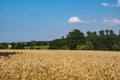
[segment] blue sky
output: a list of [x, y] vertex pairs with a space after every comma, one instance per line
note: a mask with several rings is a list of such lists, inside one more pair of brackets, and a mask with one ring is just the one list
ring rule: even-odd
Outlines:
[[61, 38], [61, 36], [65, 36], [68, 32], [73, 30], [74, 29], [79, 29], [84, 33], [86, 33], [88, 31], [98, 31], [103, 29], [103, 30], [107, 29], [111, 29], [115, 31], [115, 33], [118, 33], [120, 28], [120, 0], [0, 0], [0, 42], [10, 42], [27, 41], [36, 40], [40, 41], [47, 40], [52, 40], [57, 38]]

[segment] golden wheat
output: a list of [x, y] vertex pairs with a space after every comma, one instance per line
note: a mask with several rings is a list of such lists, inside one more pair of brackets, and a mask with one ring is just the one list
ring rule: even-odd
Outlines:
[[[0, 52], [8, 54], [9, 53], [15, 52], [17, 53], [13, 55], [5, 56], [1, 55], [0, 58], [0, 80], [120, 80], [120, 52], [116, 52], [100, 51], [72, 51], [62, 50], [64, 51], [56, 50], [15, 50], [1, 50]], [[20, 53], [21, 54], [16, 54], [18, 53]]]

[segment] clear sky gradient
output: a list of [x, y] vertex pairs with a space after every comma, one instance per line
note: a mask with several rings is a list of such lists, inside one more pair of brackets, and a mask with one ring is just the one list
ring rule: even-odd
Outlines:
[[[96, 31], [108, 29], [112, 29], [113, 30], [118, 34], [120, 27], [120, 0], [0, 0], [0, 42], [8, 42], [29, 41], [34, 40], [41, 41], [46, 40], [44, 41], [51, 40], [58, 38], [61, 38], [61, 36], [65, 36], [68, 32], [73, 30], [74, 29], [79, 29], [84, 33], [86, 33], [88, 31]], [[70, 20], [71, 18], [71, 22]]]

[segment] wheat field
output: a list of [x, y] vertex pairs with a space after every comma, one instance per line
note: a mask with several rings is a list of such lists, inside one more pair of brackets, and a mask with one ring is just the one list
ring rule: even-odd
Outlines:
[[83, 51], [57, 50], [0, 50], [0, 80], [120, 80], [120, 52], [101, 51]]

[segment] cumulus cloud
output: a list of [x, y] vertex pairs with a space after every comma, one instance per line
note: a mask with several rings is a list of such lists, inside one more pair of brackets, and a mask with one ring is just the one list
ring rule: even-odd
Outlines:
[[120, 0], [118, 0], [117, 6], [120, 6]]
[[101, 2], [102, 6], [106, 7], [111, 5], [107, 3], [106, 3], [102, 3]]
[[107, 7], [109, 6], [114, 7], [120, 7], [120, 0], [118, 0], [116, 4], [103, 3], [101, 3], [102, 6]]
[[69, 18], [68, 22], [71, 23], [96, 23], [97, 21], [93, 19], [89, 20], [82, 20], [79, 18], [75, 16], [70, 18]]
[[77, 23], [84, 22], [77, 17], [75, 16], [73, 17], [72, 17], [67, 21], [70, 23]]
[[103, 23], [111, 25], [120, 25], [120, 20], [118, 19], [108, 19], [104, 18], [103, 21]]

